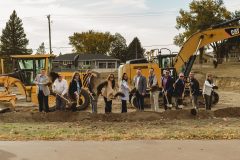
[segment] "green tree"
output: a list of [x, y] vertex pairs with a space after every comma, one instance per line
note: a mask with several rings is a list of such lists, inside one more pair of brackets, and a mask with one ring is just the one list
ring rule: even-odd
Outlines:
[[146, 49], [142, 48], [141, 43], [137, 37], [135, 37], [131, 43], [129, 45], [127, 49], [127, 55], [126, 60], [136, 59], [137, 57], [137, 59], [140, 58], [144, 58], [144, 54], [145, 50]]
[[[179, 13], [180, 13], [180, 17], [179, 15], [176, 20], [177, 24], [176, 27], [179, 31], [183, 29], [185, 31], [174, 37], [174, 43], [179, 46], [182, 46], [186, 39], [194, 33], [199, 30], [204, 30], [210, 27], [211, 25], [223, 22], [226, 20], [231, 19], [231, 12], [228, 11], [224, 5], [223, 1], [221, 0], [203, 0], [199, 1], [197, 0], [193, 0], [189, 5], [189, 7], [190, 11], [185, 11], [181, 9]], [[220, 53], [221, 44], [225, 42], [223, 41], [219, 41], [221, 42], [215, 42], [209, 45], [213, 48], [213, 49], [217, 56], [218, 58], [221, 54]], [[204, 49], [205, 48], [201, 48], [200, 51], [200, 63], [202, 63], [202, 56]]]
[[[238, 49], [240, 45], [240, 36], [236, 36], [238, 37], [235, 37], [228, 39], [223, 43], [222, 47], [223, 49], [221, 53], [222, 53], [221, 57], [226, 56], [227, 59], [229, 57], [228, 53], [229, 54], [230, 51], [231, 53], [231, 50], [237, 47]], [[236, 11], [232, 13], [232, 19], [239, 18], [240, 16], [240, 11]], [[233, 25], [240, 25], [240, 21], [237, 21], [232, 24]], [[225, 53], [225, 55], [222, 54]]]
[[22, 21], [17, 15], [16, 11], [14, 10], [10, 17], [9, 21], [6, 23], [6, 27], [2, 30], [2, 35], [0, 39], [1, 43], [0, 49], [1, 47], [1, 52], [2, 56], [7, 57], [14, 54], [27, 54], [31, 53], [31, 50], [27, 49], [28, 42], [29, 42], [27, 38], [26, 37], [26, 33], [25, 35]]
[[37, 50], [36, 54], [46, 54], [46, 52], [44, 43], [43, 41]]
[[125, 62], [127, 57], [127, 46], [125, 38], [120, 34], [119, 33], [115, 33], [114, 37], [114, 41], [111, 44], [109, 55], [118, 59], [120, 59], [121, 62]]
[[96, 32], [92, 30], [91, 30], [87, 32], [78, 33], [74, 33], [73, 36], [71, 36], [69, 37], [70, 43], [73, 47], [75, 49], [72, 51], [83, 54], [89, 53], [94, 54], [107, 54], [110, 50], [111, 44], [114, 40], [114, 36], [112, 35], [108, 32], [102, 33], [104, 32]]

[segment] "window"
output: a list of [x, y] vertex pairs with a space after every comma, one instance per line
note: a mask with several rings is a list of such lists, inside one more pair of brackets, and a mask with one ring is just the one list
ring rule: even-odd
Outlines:
[[18, 61], [19, 65], [19, 66], [22, 71], [22, 80], [24, 83], [25, 84], [29, 85], [33, 83], [34, 75], [34, 60], [28, 59], [21, 59]]
[[22, 68], [22, 70], [25, 69], [33, 69], [33, 60], [19, 60], [19, 65], [21, 70]]
[[72, 62], [73, 61], [63, 61], [63, 65], [69, 65], [70, 64], [71, 66]]
[[41, 72], [39, 71], [43, 68], [45, 68], [45, 59], [38, 59], [35, 61], [36, 65], [36, 72], [37, 74]]
[[90, 65], [90, 61], [84, 61], [84, 65]]
[[97, 68], [106, 68], [107, 66], [108, 65], [104, 62], [99, 62], [98, 65], [99, 67]]
[[171, 63], [170, 65], [171, 60], [168, 56], [167, 58], [163, 58], [162, 60], [162, 64], [163, 68], [166, 68], [171, 67]]
[[115, 63], [113, 62], [108, 62], [108, 68], [115, 68]]

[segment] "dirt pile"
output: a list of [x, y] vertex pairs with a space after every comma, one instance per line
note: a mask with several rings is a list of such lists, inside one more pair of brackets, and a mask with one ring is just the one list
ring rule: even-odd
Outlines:
[[229, 107], [231, 108], [227, 108], [219, 109], [215, 111], [214, 110], [214, 115], [217, 117], [240, 117], [240, 107]]
[[217, 86], [223, 89], [225, 88], [229, 88], [236, 89], [240, 88], [240, 78], [230, 77], [215, 77], [215, 82]]
[[121, 114], [122, 113], [100, 114], [92, 114], [88, 112], [63, 112], [59, 111], [47, 113], [29, 112], [9, 112], [0, 114], [0, 122], [8, 122], [12, 123], [21, 122], [72, 122], [83, 121], [106, 122], [139, 122], [150, 121], [167, 120], [171, 120], [178, 119], [176, 120], [187, 119], [210, 119], [216, 117], [216, 118], [221, 117], [240, 117], [240, 107], [236, 107], [234, 108], [229, 108], [219, 109], [215, 111], [210, 111], [200, 110], [196, 116], [192, 115], [191, 114], [190, 110], [185, 109], [183, 110], [168, 110], [164, 112], [149, 112], [151, 111], [143, 112], [133, 112]]

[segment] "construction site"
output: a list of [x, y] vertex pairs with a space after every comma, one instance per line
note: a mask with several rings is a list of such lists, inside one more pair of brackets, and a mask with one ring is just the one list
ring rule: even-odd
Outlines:
[[[8, 2], [0, 2], [1, 10], [0, 28], [3, 28], [0, 37], [0, 160], [56, 159], [60, 160], [71, 159], [110, 159], [139, 160], [143, 159], [206, 160], [238, 160], [240, 131], [240, 17], [239, 2], [234, 0], [225, 4], [220, 0], [192, 0], [169, 2], [161, 2], [150, 0], [126, 0], [80, 1], [30, 0], [22, 1], [12, 0]], [[12, 10], [9, 20], [4, 18]], [[17, 8], [22, 18], [17, 15]], [[1, 22], [6, 22], [5, 29]], [[39, 48], [35, 47], [40, 44]]]
[[[160, 103], [160, 112], [153, 112], [150, 108], [146, 108], [144, 112], [138, 112], [132, 104], [128, 103], [128, 113], [121, 113], [121, 102], [119, 98], [113, 99], [113, 110], [111, 114], [104, 114], [104, 102], [102, 97], [99, 97], [98, 104], [98, 114], [92, 114], [90, 105], [86, 108], [77, 112], [67, 111], [54, 111], [47, 113], [39, 113], [37, 104], [35, 103], [26, 101], [26, 95], [21, 94], [17, 87], [12, 87], [10, 96], [16, 96], [13, 103], [7, 100], [1, 102], [0, 124], [1, 122], [0, 139], [3, 140], [89, 140], [120, 140], [153, 139], [239, 139], [240, 135], [239, 128], [240, 106], [239, 106], [240, 86], [239, 75], [240, 71], [238, 62], [231, 62], [220, 65], [216, 70], [212, 64], [200, 65], [194, 65], [193, 70], [196, 74], [196, 76], [202, 87], [206, 73], [212, 73], [214, 76], [214, 81], [219, 88], [217, 92], [219, 95], [219, 102], [213, 107], [211, 111], [206, 111], [204, 104], [200, 105], [199, 111], [197, 115], [191, 115], [192, 106], [189, 98], [185, 97], [185, 105], [183, 109], [179, 110], [174, 109], [165, 111]], [[101, 74], [101, 80], [105, 80], [108, 73]], [[54, 108], [54, 101], [51, 107]]]

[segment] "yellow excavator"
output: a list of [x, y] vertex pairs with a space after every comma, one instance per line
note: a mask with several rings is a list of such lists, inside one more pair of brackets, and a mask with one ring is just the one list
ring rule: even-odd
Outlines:
[[[178, 54], [161, 54], [161, 53], [155, 56], [150, 55], [149, 60], [145, 59], [138, 59], [127, 61], [126, 64], [120, 66], [118, 72], [119, 81], [120, 81], [123, 73], [127, 73], [129, 78], [128, 82], [131, 86], [133, 83], [133, 79], [136, 74], [136, 70], [141, 67], [142, 72], [145, 77], [149, 77], [149, 69], [154, 68], [155, 73], [157, 77], [159, 86], [161, 89], [161, 77], [166, 69], [170, 71], [171, 76], [176, 80], [178, 72], [183, 72], [186, 78], [188, 77], [193, 65], [197, 55], [198, 50], [202, 47], [210, 44], [211, 43], [235, 37], [240, 35], [240, 26], [233, 26], [229, 27], [229, 24], [233, 23], [240, 20], [240, 17], [232, 20], [213, 26], [207, 30], [199, 31], [190, 36], [187, 41], [183, 45]], [[212, 100], [214, 104], [218, 103], [219, 98], [218, 94], [215, 92]], [[133, 106], [136, 106], [136, 101], [134, 95], [130, 95], [130, 100]], [[146, 97], [146, 105], [149, 105], [148, 99]], [[149, 97], [149, 93], [147, 93], [147, 97]], [[160, 92], [160, 96], [162, 95]]]
[[[52, 71], [52, 60], [56, 57], [52, 54], [44, 54], [42, 55], [12, 55], [11, 57], [13, 68], [13, 72], [11, 73], [4, 74], [4, 64], [2, 59], [1, 62], [1, 70], [2, 74], [0, 76], [0, 85], [3, 85], [4, 90], [0, 92], [0, 101], [10, 101], [15, 110], [15, 106], [16, 96], [13, 92], [14, 86], [16, 86], [21, 94], [26, 96], [26, 100], [29, 102], [32, 102], [37, 105], [38, 104], [36, 92], [36, 85], [33, 83], [36, 76], [43, 67], [50, 77], [51, 81], [55, 80], [58, 74]], [[90, 102], [90, 98], [86, 88], [86, 80], [87, 76], [85, 73], [81, 73], [80, 75], [84, 87], [82, 88], [80, 97], [79, 98], [79, 102], [78, 109], [84, 109], [88, 106]], [[60, 74], [62, 74], [69, 83], [72, 77], [72, 72], [64, 72]], [[52, 107], [55, 105], [55, 95], [51, 94], [49, 97], [49, 106]]]

